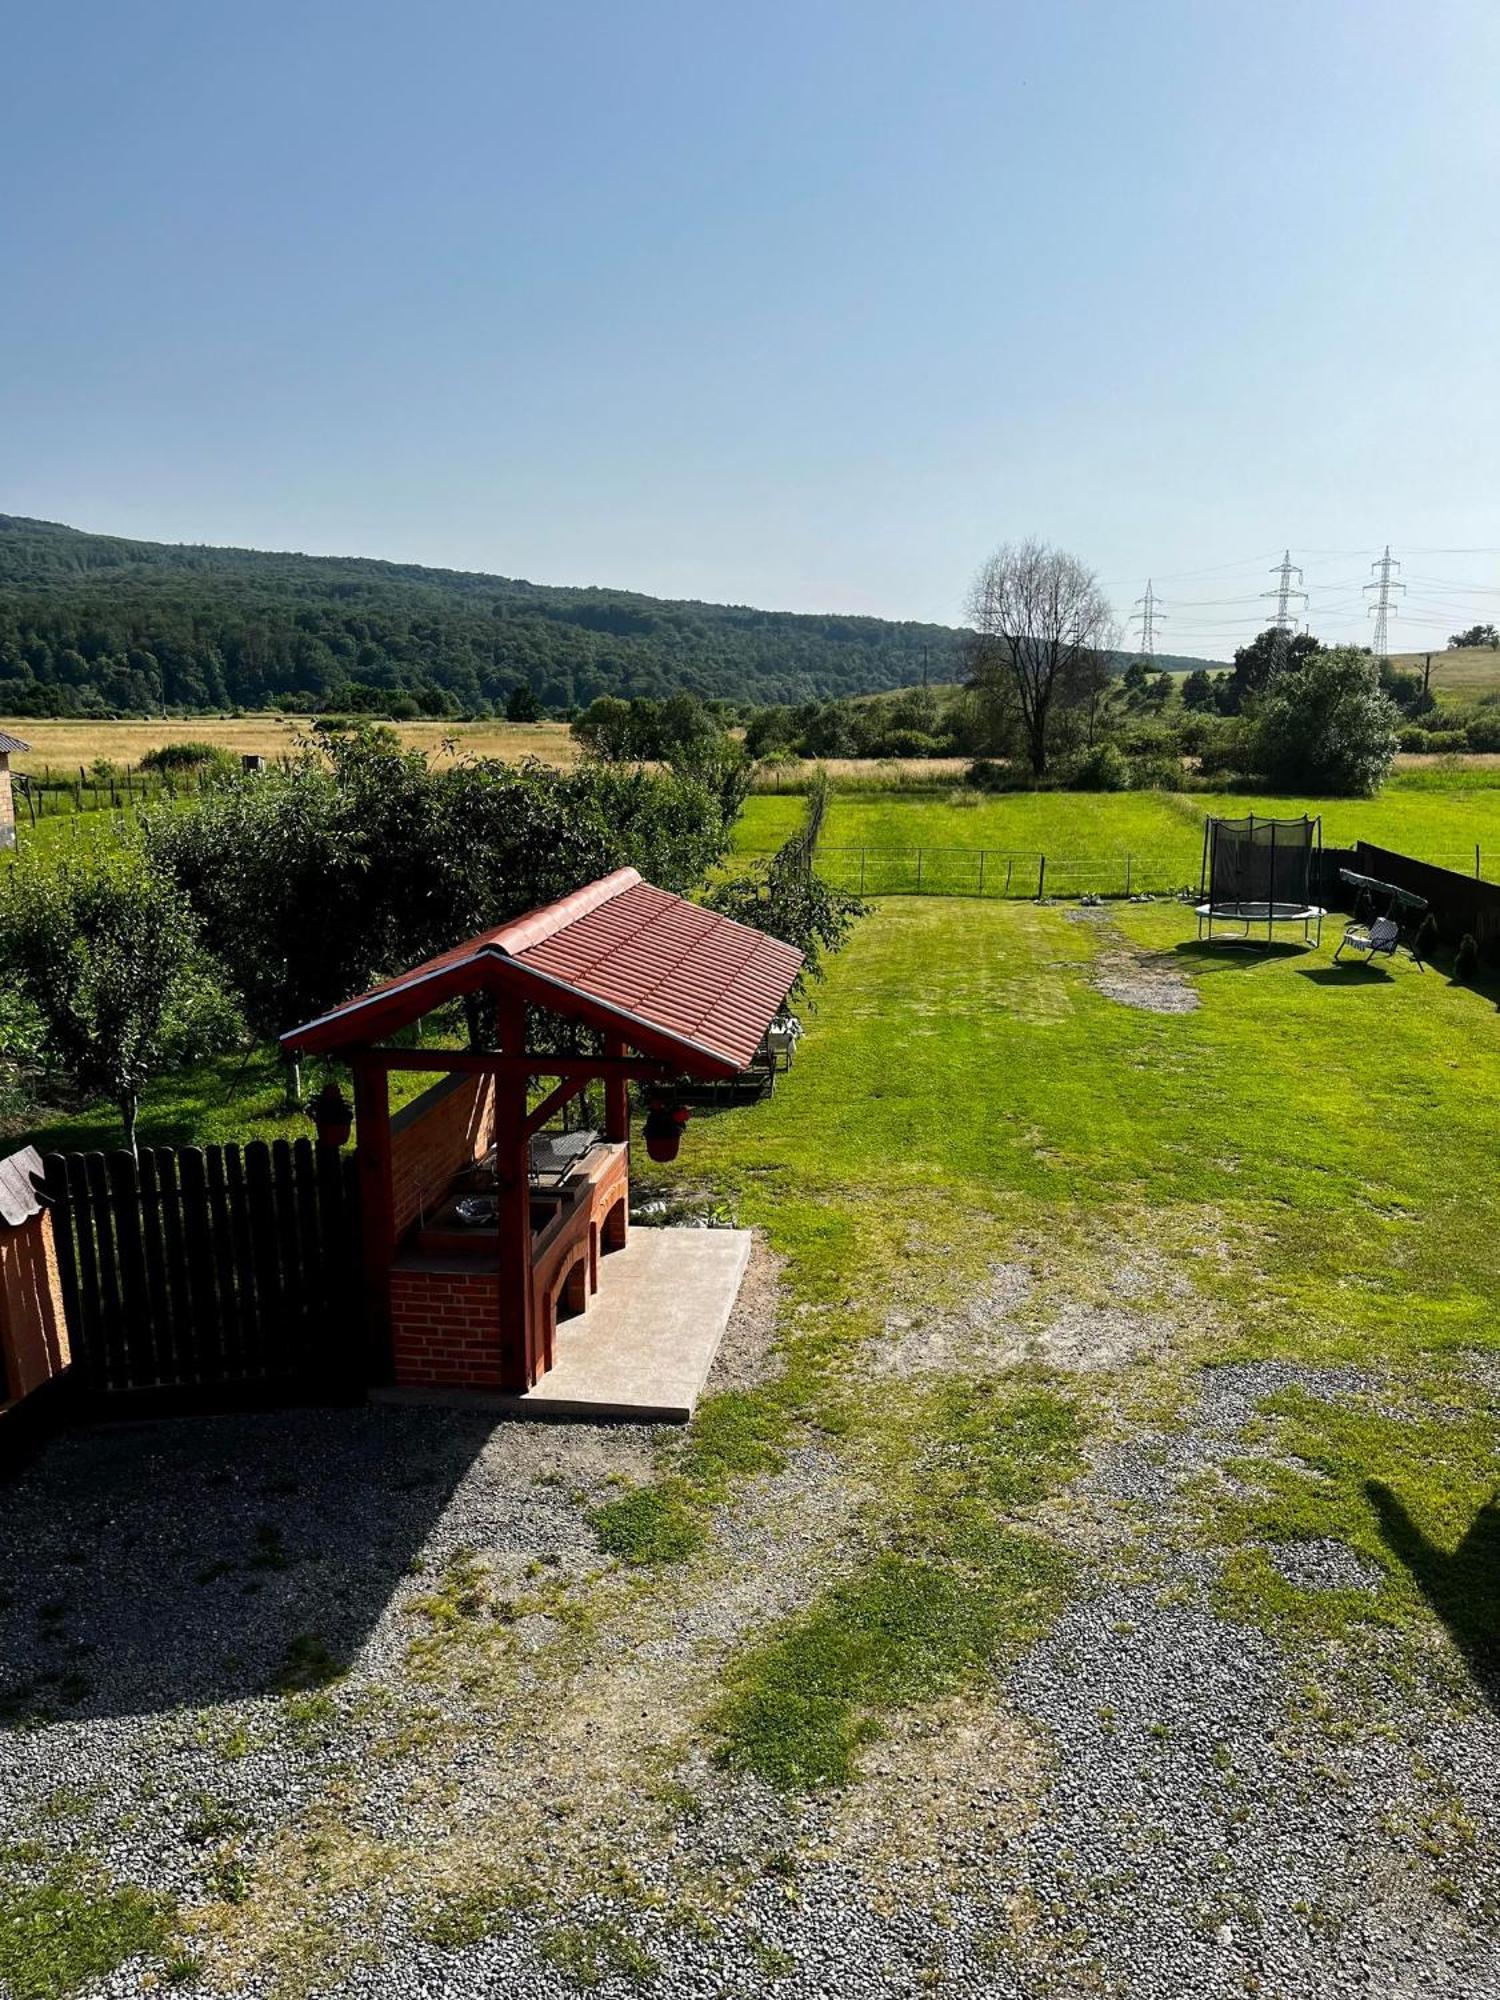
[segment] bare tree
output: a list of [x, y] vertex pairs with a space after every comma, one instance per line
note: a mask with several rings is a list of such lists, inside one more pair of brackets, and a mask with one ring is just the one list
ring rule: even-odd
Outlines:
[[1003, 545], [982, 567], [970, 591], [967, 610], [977, 636], [970, 685], [1008, 684], [1014, 691], [1033, 774], [1046, 774], [1055, 711], [1095, 698], [1117, 636], [1111, 609], [1091, 571], [1067, 552], [1030, 540], [1017, 545]]

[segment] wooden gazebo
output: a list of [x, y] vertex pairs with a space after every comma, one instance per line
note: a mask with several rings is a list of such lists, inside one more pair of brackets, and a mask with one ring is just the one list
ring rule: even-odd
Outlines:
[[[385, 1378], [412, 1387], [447, 1385], [522, 1394], [552, 1366], [557, 1319], [585, 1307], [604, 1254], [625, 1242], [629, 1161], [629, 1084], [638, 1080], [669, 1097], [674, 1079], [728, 1080], [749, 1066], [798, 974], [802, 955], [792, 947], [646, 883], [626, 868], [405, 972], [281, 1037], [288, 1054], [338, 1056], [352, 1066], [367, 1303]], [[604, 1126], [597, 1143], [545, 1192], [534, 1184], [532, 1140], [595, 1079], [604, 1081]], [[493, 1048], [392, 1047], [389, 1038], [456, 997], [488, 995], [496, 1022]], [[558, 1054], [528, 1047], [528, 1014], [535, 1010], [596, 1031], [600, 1053]], [[492, 1227], [453, 1227], [454, 1191], [478, 1174], [493, 1191]], [[441, 1073], [441, 1082], [393, 1118], [388, 1097], [391, 1070]], [[555, 1087], [533, 1103], [534, 1084], [556, 1078]], [[673, 1117], [665, 1101], [652, 1118]]]

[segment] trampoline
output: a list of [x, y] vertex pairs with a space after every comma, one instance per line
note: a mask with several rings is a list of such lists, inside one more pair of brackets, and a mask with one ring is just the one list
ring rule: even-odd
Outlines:
[[1304, 943], [1319, 943], [1325, 910], [1311, 899], [1321, 874], [1321, 820], [1317, 817], [1279, 819], [1250, 815], [1241, 819], [1206, 818], [1200, 896], [1196, 911], [1199, 939], [1215, 940], [1215, 926], [1228, 933], [1223, 942], [1254, 943], [1263, 927], [1267, 942], [1273, 940], [1278, 926], [1301, 927]]

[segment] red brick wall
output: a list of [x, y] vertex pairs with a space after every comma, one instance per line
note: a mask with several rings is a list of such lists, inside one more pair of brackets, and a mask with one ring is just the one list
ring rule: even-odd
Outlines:
[[478, 1388], [502, 1387], [498, 1282], [494, 1274], [470, 1269], [447, 1272], [398, 1268], [392, 1272], [392, 1319], [396, 1382], [406, 1385], [460, 1385]]
[[443, 1197], [457, 1171], [489, 1150], [494, 1135], [494, 1082], [487, 1077], [454, 1074], [433, 1086], [391, 1118], [391, 1145], [394, 1231], [397, 1238], [426, 1210], [433, 1208]]

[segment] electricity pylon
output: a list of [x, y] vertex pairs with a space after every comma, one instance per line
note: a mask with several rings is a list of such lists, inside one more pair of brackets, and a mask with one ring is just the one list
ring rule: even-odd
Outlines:
[[1309, 595], [1303, 586], [1303, 570], [1292, 562], [1287, 549], [1281, 562], [1270, 572], [1278, 578], [1277, 587], [1259, 594], [1264, 598], [1276, 598], [1276, 611], [1272, 623], [1274, 628], [1285, 635], [1293, 631], [1296, 621], [1290, 609], [1292, 599], [1300, 599], [1305, 609]]
[[1165, 620], [1167, 614], [1155, 596], [1152, 583], [1149, 578], [1143, 598], [1134, 601], [1141, 608], [1131, 614], [1130, 625], [1140, 625], [1140, 657], [1147, 659], [1154, 659], [1157, 622]]
[[1405, 591], [1405, 584], [1393, 578], [1392, 572], [1402, 567], [1399, 560], [1392, 557], [1387, 543], [1382, 557], [1370, 564], [1376, 576], [1362, 588], [1367, 592], [1374, 591], [1379, 594], [1366, 610], [1375, 620], [1373, 652], [1377, 659], [1388, 658], [1388, 623], [1393, 610], [1392, 593]]

